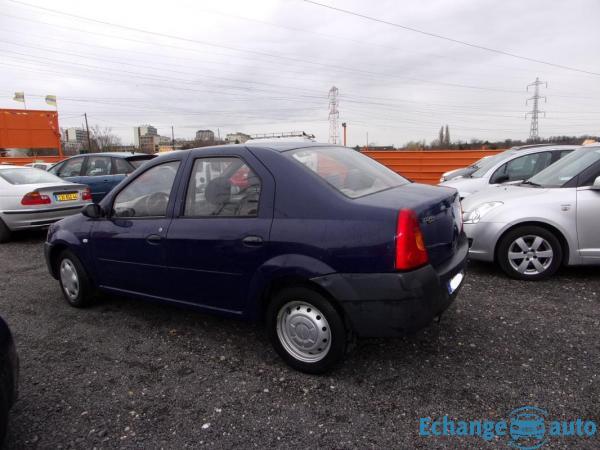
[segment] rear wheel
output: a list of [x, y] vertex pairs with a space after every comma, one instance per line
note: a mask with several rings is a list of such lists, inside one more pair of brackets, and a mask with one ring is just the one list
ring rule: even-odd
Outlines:
[[318, 293], [310, 289], [302, 287], [281, 289], [272, 299], [267, 312], [267, 328], [270, 339], [275, 349], [288, 365], [303, 372], [315, 374], [323, 373], [328, 371], [344, 358], [347, 342], [347, 332], [341, 316], [327, 299]]
[[89, 279], [79, 259], [69, 250], [65, 250], [60, 255], [57, 261], [57, 271], [59, 278], [61, 289], [64, 297], [68, 304], [74, 307], [84, 307], [89, 305], [93, 299], [93, 293]]
[[4, 222], [0, 218], [0, 243], [3, 243], [9, 241], [11, 236], [11, 233], [9, 229]]
[[563, 255], [561, 245], [555, 234], [544, 228], [536, 226], [523, 226], [512, 230], [503, 237], [498, 248], [498, 262], [505, 273], [513, 278], [525, 280], [539, 280], [548, 278], [556, 272], [561, 264]]

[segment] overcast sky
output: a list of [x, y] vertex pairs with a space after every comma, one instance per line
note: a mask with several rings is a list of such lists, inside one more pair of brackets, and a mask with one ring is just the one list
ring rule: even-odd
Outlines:
[[[298, 130], [314, 133], [320, 141], [328, 141], [328, 89], [338, 86], [340, 121], [348, 122], [348, 145], [364, 144], [368, 133], [370, 143], [401, 145], [410, 140], [434, 140], [441, 125], [448, 123], [452, 140], [527, 138], [529, 129], [526, 85], [539, 78], [549, 83], [542, 91], [549, 101], [541, 107], [548, 113], [540, 121], [540, 136], [600, 134], [600, 76], [562, 69], [477, 49], [334, 11], [298, 0], [172, 0], [167, 2], [108, 0], [97, 2], [62, 0], [17, 2], [0, 0], [0, 107], [21, 108], [23, 104], [12, 101], [14, 91], [25, 91], [28, 108], [51, 109], [43, 100], [44, 94], [57, 94], [61, 127], [80, 126], [86, 111], [91, 125], [110, 126], [126, 145], [133, 142], [133, 126], [148, 123], [157, 126], [160, 134], [169, 135], [173, 124], [176, 137], [191, 138], [197, 129], [219, 129], [222, 136], [230, 132], [263, 133]], [[600, 4], [599, 0], [541, 1], [505, 0], [347, 0], [317, 0], [325, 4], [475, 44], [600, 74]]]

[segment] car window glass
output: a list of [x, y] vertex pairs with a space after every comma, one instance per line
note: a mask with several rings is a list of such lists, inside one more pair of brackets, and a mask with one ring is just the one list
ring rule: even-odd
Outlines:
[[81, 170], [83, 163], [84, 158], [74, 158], [67, 161], [59, 168], [58, 175], [61, 177], [69, 177], [78, 176], [81, 174]]
[[116, 197], [113, 207], [113, 217], [161, 217], [166, 215], [167, 207], [179, 165], [179, 161], [173, 161], [153, 167], [140, 175], [120, 192]]
[[226, 157], [224, 158], [200, 158], [195, 161], [189, 182], [184, 215], [195, 217], [218, 216], [234, 217], [239, 216], [247, 217], [257, 216], [261, 186], [260, 179], [244, 161], [235, 157]]
[[540, 152], [516, 158], [508, 162], [496, 171], [492, 177], [491, 182], [505, 182], [510, 181], [525, 180], [544, 169], [550, 164], [552, 157], [551, 152]]
[[478, 169], [470, 175], [473, 178], [478, 178], [482, 177], [491, 169], [497, 164], [504, 160], [508, 157], [516, 153], [516, 150], [507, 150], [497, 154], [481, 160], [477, 163]]
[[531, 182], [538, 184], [545, 187], [561, 187], [583, 171], [600, 160], [600, 148], [594, 147], [592, 148], [583, 148], [575, 151], [531, 178]]
[[111, 171], [111, 158], [104, 156], [89, 156], [87, 164], [85, 171], [84, 176], [103, 176], [110, 175]]
[[131, 173], [134, 169], [127, 161], [127, 160], [120, 158], [113, 158], [114, 169], [114, 173], [117, 174], [127, 174]]

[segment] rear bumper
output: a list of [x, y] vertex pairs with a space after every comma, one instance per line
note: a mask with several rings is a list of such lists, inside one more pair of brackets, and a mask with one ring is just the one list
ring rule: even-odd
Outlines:
[[448, 287], [450, 280], [460, 273], [464, 273], [468, 251], [467, 239], [464, 235], [453, 258], [437, 268], [428, 265], [414, 271], [399, 273], [369, 274], [335, 274], [319, 277], [312, 280], [329, 292], [340, 304], [349, 320], [354, 331], [361, 337], [387, 337], [400, 336], [417, 331], [431, 323], [434, 318], [444, 312], [454, 300], [460, 290], [460, 286], [450, 294]]
[[28, 229], [33, 228], [44, 227], [69, 216], [79, 213], [87, 203], [63, 207], [59, 207], [40, 209], [23, 209], [6, 211], [2, 211], [0, 215], [7, 226], [11, 230]]

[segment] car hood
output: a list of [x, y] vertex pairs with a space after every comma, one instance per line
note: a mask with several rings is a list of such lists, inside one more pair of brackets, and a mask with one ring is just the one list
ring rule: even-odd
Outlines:
[[458, 190], [461, 198], [466, 197], [482, 189], [487, 186], [488, 180], [483, 178], [460, 178], [456, 179], [452, 179], [445, 182], [440, 183], [441, 186], [450, 187], [454, 188]]
[[463, 199], [462, 204], [463, 211], [470, 211], [481, 204], [494, 201], [500, 201], [505, 203], [513, 200], [525, 203], [528, 201], [528, 198], [543, 195], [548, 193], [549, 189], [530, 186], [516, 185], [497, 185], [491, 186]]

